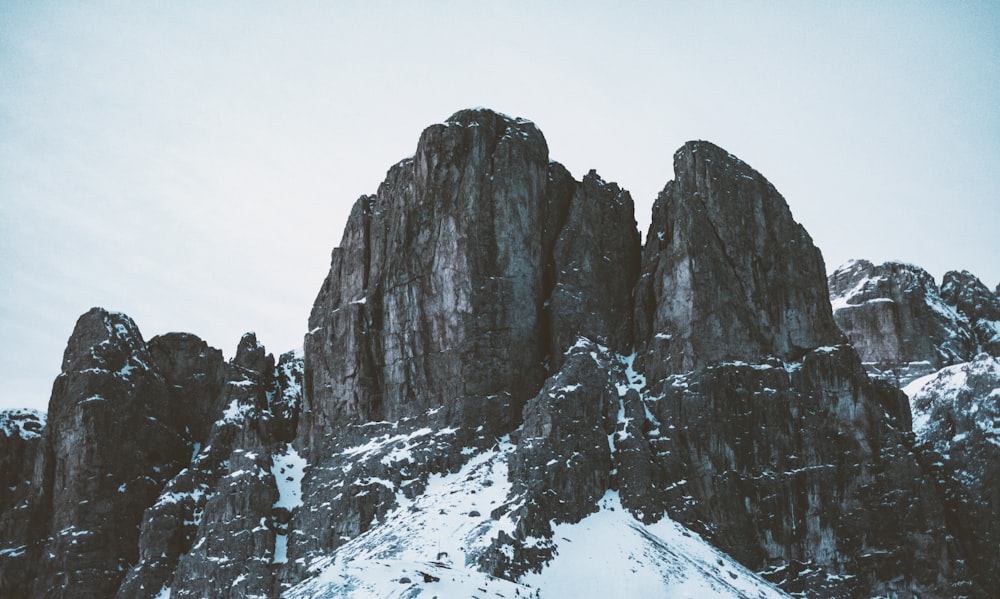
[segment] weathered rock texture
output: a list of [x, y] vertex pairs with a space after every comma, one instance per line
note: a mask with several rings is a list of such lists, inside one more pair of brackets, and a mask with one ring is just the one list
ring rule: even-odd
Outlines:
[[580, 335], [586, 335], [614, 349], [624, 351], [631, 345], [632, 289], [638, 277], [640, 264], [640, 242], [633, 215], [633, 205], [629, 194], [614, 184], [604, 182], [594, 171], [590, 171], [579, 185], [569, 207], [569, 215], [554, 247], [555, 284], [547, 303], [551, 318], [551, 349], [552, 367], [558, 367], [566, 349], [574, 345]]
[[45, 415], [32, 410], [20, 409], [0, 412], [0, 544], [0, 597], [26, 596], [32, 584], [31, 572], [33, 564], [38, 560], [41, 548], [37, 541], [44, 533], [48, 511], [44, 507], [47, 497], [45, 493], [47, 474], [46, 466], [51, 462], [46, 459], [44, 430]]
[[926, 454], [930, 467], [934, 469], [943, 485], [956, 538], [967, 547], [965, 552], [972, 566], [980, 572], [986, 588], [1000, 588], [1000, 566], [994, 557], [1000, 553], [1000, 360], [983, 353], [968, 363], [947, 367], [922, 382], [915, 382], [910, 389], [914, 420], [914, 431]]
[[[145, 342], [135, 324], [125, 315], [95, 308], [80, 318], [69, 341], [51, 399], [47, 425], [25, 416], [17, 425], [21, 435], [1, 437], [12, 446], [3, 456], [18, 457], [19, 466], [3, 472], [21, 483], [9, 485], [15, 505], [3, 511], [4, 548], [0, 555], [3, 596], [88, 597], [152, 597], [174, 581], [174, 596], [269, 597], [274, 586], [271, 576], [275, 538], [270, 524], [277, 488], [269, 470], [271, 453], [290, 439], [287, 409], [298, 409], [295, 393], [280, 387], [282, 376], [251, 334], [244, 338], [233, 362], [225, 363], [220, 352], [190, 334], [170, 334]], [[259, 468], [252, 470], [239, 460], [249, 455]], [[246, 524], [249, 517], [267, 532], [261, 533]], [[254, 543], [241, 537], [254, 533]]]
[[682, 372], [723, 360], [746, 360], [768, 355], [797, 359], [811, 348], [839, 343], [842, 339], [830, 312], [822, 256], [804, 229], [794, 221], [782, 197], [766, 179], [743, 162], [714, 145], [702, 141], [685, 144], [674, 156], [675, 179], [666, 185], [654, 205], [652, 222], [643, 253], [642, 278], [636, 290], [637, 338], [644, 348], [647, 376], [654, 380], [669, 372]]
[[822, 258], [779, 194], [763, 177], [725, 151], [704, 142], [691, 142], [675, 155], [675, 176], [658, 198], [643, 257], [643, 270], [636, 294], [637, 363], [642, 363], [648, 381], [644, 412], [634, 409], [636, 430], [648, 431], [636, 441], [642, 478], [670, 490], [662, 497], [641, 490], [637, 517], [656, 517], [663, 512], [700, 531], [744, 563], [767, 571], [788, 590], [805, 590], [823, 596], [911, 593], [948, 594], [969, 584], [970, 573], [947, 555], [958, 550], [949, 540], [943, 505], [903, 433], [911, 425], [905, 397], [884, 383], [870, 381], [832, 318]]
[[945, 274], [941, 288], [941, 298], [950, 306], [967, 319], [971, 326], [979, 349], [994, 356], [1000, 356], [1000, 298], [986, 287], [976, 276], [967, 271], [950, 271]]
[[933, 481], [923, 471], [903, 432], [910, 425], [904, 396], [884, 383], [867, 377], [851, 347], [814, 350], [799, 363], [721, 364], [702, 371], [668, 378], [649, 409], [660, 423], [674, 423], [658, 442], [667, 479], [675, 482], [668, 502], [671, 515], [702, 533], [744, 563], [763, 571], [786, 589], [824, 596], [915, 595], [946, 596], [967, 586], [970, 574], [953, 557], [959, 549], [950, 542], [943, 504]]
[[[640, 249], [630, 195], [591, 171], [579, 182], [548, 157], [545, 139], [531, 122], [480, 109], [462, 111], [424, 131], [414, 155], [392, 167], [376, 194], [357, 200], [310, 316], [303, 358], [288, 353], [278, 362], [248, 333], [231, 361], [193, 335], [168, 334], [146, 343], [129, 317], [95, 308], [81, 318], [69, 342], [46, 422], [30, 414], [0, 414], [0, 595], [16, 597], [274, 597], [340, 558], [339, 551], [378, 537], [366, 534], [409, 509], [428, 515], [415, 501], [451, 472], [495, 492], [462, 517], [483, 519], [463, 529], [467, 564], [510, 579], [544, 568], [560, 547], [553, 528], [618, 504], [642, 524], [675, 518], [790, 591], [812, 596], [987, 596], [997, 583], [994, 526], [972, 531], [971, 519], [994, 516], [996, 455], [962, 445], [990, 420], [981, 400], [975, 418], [959, 398], [926, 411], [932, 434], [915, 444], [907, 399], [884, 379], [870, 378], [837, 325], [844, 327], [866, 361], [938, 365], [963, 358], [978, 346], [969, 324], [995, 321], [989, 292], [961, 273], [949, 278], [943, 301], [929, 276], [912, 267], [856, 263], [831, 277], [838, 321], [831, 310], [822, 257], [774, 187], [741, 160], [706, 142], [690, 142], [675, 154], [675, 177], [659, 195], [645, 247]], [[962, 457], [982, 482], [964, 484], [942, 452]], [[438, 576], [451, 568], [443, 555], [427, 557]], [[659, 564], [678, 558], [651, 539]], [[365, 555], [394, 554], [395, 548], [368, 547]], [[968, 383], [981, 398], [989, 383]]]
[[916, 266], [898, 262], [889, 262], [879, 265], [863, 260], [855, 260], [837, 269], [829, 278], [830, 294], [837, 322], [865, 363], [875, 370], [892, 374], [901, 385], [948, 365], [966, 361], [977, 353], [976, 340], [967, 319], [944, 301], [934, 280], [927, 272]]
[[613, 454], [609, 439], [615, 430], [618, 408], [614, 362], [592, 342], [582, 340], [569, 350], [562, 369], [547, 380], [540, 392], [525, 406], [523, 427], [519, 431], [517, 447], [509, 459], [509, 476], [514, 485], [508, 502], [494, 511], [493, 518], [510, 517], [517, 525], [511, 536], [503, 532], [479, 561], [492, 574], [513, 579], [528, 571], [538, 571], [553, 556], [552, 523], [577, 522], [597, 509], [597, 504], [610, 486]]
[[[623, 340], [628, 294], [636, 274], [639, 242], [628, 194], [590, 174], [578, 187], [559, 164], [549, 162], [545, 140], [533, 123], [483, 110], [467, 110], [423, 131], [415, 156], [392, 167], [376, 195], [361, 198], [354, 206], [341, 244], [333, 253], [331, 270], [314, 305], [306, 340], [305, 443], [312, 452], [343, 422], [391, 420], [422, 415], [433, 409], [443, 409], [441, 422], [462, 427], [483, 425], [489, 433], [502, 434], [518, 425], [522, 406], [540, 387], [545, 377], [543, 362], [550, 353], [558, 355], [581, 334]], [[599, 298], [586, 293], [601, 288]]]
[[[543, 386], [548, 370], [561, 364], [564, 351], [583, 335], [623, 348], [629, 343], [630, 297], [639, 265], [639, 242], [630, 195], [592, 172], [578, 184], [560, 164], [549, 161], [546, 142], [533, 123], [484, 110], [466, 110], [424, 130], [414, 156], [392, 167], [376, 195], [358, 199], [314, 306], [305, 343], [306, 363], [303, 411], [298, 445], [316, 464], [304, 484], [312, 507], [296, 514], [289, 554], [294, 563], [305, 563], [366, 530], [373, 518], [393, 505], [396, 488], [425, 479], [428, 473], [458, 466], [468, 457], [456, 452], [463, 446], [483, 447], [522, 424], [522, 407]], [[357, 474], [340, 474], [348, 441], [379, 430], [357, 428], [381, 420], [395, 423], [392, 435], [420, 440], [415, 447], [427, 447], [421, 429], [455, 431], [448, 444], [456, 455], [412, 462], [401, 475], [389, 476], [371, 459], [362, 470], [392, 483], [361, 501], [339, 496], [341, 485], [351, 486]]]
[[190, 453], [190, 443], [181, 420], [183, 412], [173, 408], [165, 381], [150, 368], [151, 357], [136, 325], [125, 315], [95, 309], [80, 317], [64, 355], [61, 375], [55, 381], [48, 414], [47, 438], [53, 467], [51, 494], [51, 516], [39, 571], [46, 574], [35, 579], [34, 595], [50, 597], [112, 596], [117, 589], [124, 570], [137, 559], [138, 529], [145, 508], [153, 503], [163, 485], [183, 466]]

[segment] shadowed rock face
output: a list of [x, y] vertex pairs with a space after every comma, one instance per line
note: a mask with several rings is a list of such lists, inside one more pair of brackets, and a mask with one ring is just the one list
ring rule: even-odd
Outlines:
[[49, 406], [47, 438], [52, 466], [49, 536], [38, 569], [44, 574], [35, 581], [35, 594], [48, 597], [111, 596], [117, 590], [124, 568], [137, 560], [138, 528], [145, 508], [154, 503], [163, 485], [185, 464], [190, 452], [190, 442], [170, 401], [170, 395], [162, 377], [150, 368], [151, 355], [135, 324], [123, 314], [94, 309], [79, 318], [64, 355], [62, 372], [55, 382]]
[[32, 565], [38, 561], [41, 548], [34, 543], [47, 533], [47, 513], [45, 504], [49, 498], [44, 493], [47, 472], [46, 467], [50, 462], [45, 443], [45, 415], [29, 409], [0, 411], [0, 537], [3, 547], [0, 554], [0, 596], [28, 596], [32, 581]]
[[[630, 342], [631, 291], [638, 273], [640, 248], [630, 195], [592, 172], [579, 183], [559, 164], [549, 161], [546, 142], [533, 123], [484, 110], [466, 110], [424, 130], [414, 156], [394, 166], [376, 194], [356, 202], [340, 246], [333, 252], [331, 270], [316, 299], [306, 339], [305, 403], [297, 445], [314, 457], [321, 470], [335, 472], [345, 440], [356, 437], [365, 422], [399, 422], [399, 434], [424, 428], [457, 430], [448, 451], [457, 452], [463, 444], [481, 446], [521, 425], [523, 407], [564, 359], [564, 353], [582, 334], [624, 350]], [[289, 548], [293, 559], [322, 552], [364, 531], [393, 495], [359, 505], [339, 497], [340, 479], [317, 475], [306, 477], [305, 491], [319, 507], [298, 516], [292, 527], [308, 532]], [[462, 463], [458, 453], [412, 467], [399, 483], [411, 486], [434, 470]], [[346, 524], [331, 528], [321, 523], [334, 518]]]
[[559, 164], [548, 162], [546, 142], [533, 123], [483, 110], [468, 110], [423, 131], [415, 156], [392, 167], [376, 195], [359, 199], [353, 210], [341, 246], [334, 250], [331, 269], [314, 306], [306, 343], [306, 444], [312, 449], [336, 427], [336, 422], [395, 420], [442, 408], [441, 423], [482, 426], [498, 435], [519, 425], [521, 407], [542, 385], [546, 357], [559, 355], [582, 333], [620, 344], [626, 342], [630, 290], [637, 272], [638, 243], [631, 200], [626, 192], [592, 174], [578, 185]]
[[569, 197], [547, 197], [549, 171], [546, 142], [532, 122], [508, 119], [488, 111], [464, 111], [424, 131], [414, 157], [394, 166], [375, 196], [361, 198], [355, 206], [340, 246], [334, 251], [331, 272], [315, 303], [306, 340], [306, 420], [311, 442], [329, 435], [338, 421], [399, 420], [443, 406], [448, 422], [485, 424], [498, 432], [515, 427], [522, 404], [541, 383], [544, 342], [540, 337], [544, 285], [543, 229], [554, 220]]
[[709, 142], [686, 143], [674, 156], [675, 179], [666, 185], [654, 205], [652, 222], [643, 253], [642, 277], [636, 291], [636, 338], [645, 348], [647, 376], [655, 380], [671, 372], [685, 372], [710, 363], [727, 360], [745, 360], [767, 355], [795, 358], [814, 348], [843, 341], [830, 312], [822, 256], [804, 229], [794, 221], [783, 198], [765, 178], [738, 159]]
[[638, 277], [640, 261], [640, 242], [633, 215], [633, 204], [628, 192], [602, 180], [595, 171], [590, 171], [578, 186], [569, 207], [569, 213], [554, 249], [553, 261], [558, 269], [555, 275], [555, 285], [547, 302], [551, 320], [552, 368], [556, 369], [560, 364], [565, 350], [575, 344], [579, 335], [584, 334], [612, 348], [624, 351], [631, 346], [632, 289]]
[[1000, 392], [1000, 359], [982, 353], [970, 362], [944, 368], [923, 383], [917, 382], [909, 389], [914, 418], [914, 433], [929, 456], [934, 456], [929, 461], [945, 485], [944, 494], [952, 511], [961, 541], [967, 545], [971, 562], [981, 571], [992, 589], [1000, 583], [1000, 566], [993, 557], [1000, 546]]

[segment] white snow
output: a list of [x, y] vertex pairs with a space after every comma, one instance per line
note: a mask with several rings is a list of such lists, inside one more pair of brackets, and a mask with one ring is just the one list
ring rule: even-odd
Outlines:
[[[516, 591], [526, 589], [514, 583], [491, 578], [466, 564], [466, 558], [473, 550], [485, 547], [498, 529], [506, 522], [510, 531], [514, 526], [509, 520], [493, 521], [489, 513], [504, 502], [510, 488], [507, 478], [506, 456], [515, 447], [505, 437], [499, 451], [483, 453], [472, 458], [457, 474], [431, 476], [424, 494], [413, 500], [407, 499], [401, 491], [397, 493], [398, 508], [388, 514], [382, 523], [338, 549], [336, 553], [310, 565], [318, 575], [287, 592], [289, 598], [389, 597], [416, 596], [413, 587], [422, 587], [432, 595], [443, 597], [472, 597], [484, 586], [501, 597], [514, 597]], [[441, 579], [437, 582], [425, 583], [421, 571]], [[412, 584], [402, 584], [398, 581], [404, 577], [411, 579]]]
[[507, 459], [514, 447], [507, 437], [501, 441], [499, 449], [474, 456], [458, 473], [432, 476], [424, 494], [412, 500], [397, 492], [398, 505], [380, 524], [340, 547], [336, 552], [309, 565], [314, 576], [286, 592], [287, 599], [450, 597], [510, 598], [535, 596], [552, 598], [661, 597], [786, 597], [780, 592], [710, 546], [693, 533], [668, 518], [650, 527], [637, 522], [620, 504], [616, 493], [610, 491], [600, 503], [600, 511], [575, 524], [560, 524], [555, 527], [556, 556], [540, 574], [529, 574], [516, 582], [492, 578], [474, 567], [475, 556], [492, 542], [501, 529], [512, 534], [515, 525], [508, 515], [516, 506], [495, 521], [489, 513], [506, 502], [510, 487], [507, 477]]
[[[225, 423], [240, 422], [253, 410], [253, 406], [248, 404], [242, 403], [240, 399], [234, 398], [230, 403], [223, 415], [220, 421]], [[231, 382], [228, 384], [237, 385], [246, 381], [241, 381], [239, 382]]]
[[41, 437], [42, 431], [46, 424], [46, 414], [36, 410], [24, 408], [14, 408], [0, 411], [0, 433], [6, 436], [12, 437], [16, 435], [23, 439], [28, 440]]
[[977, 427], [986, 433], [988, 440], [1000, 444], [1000, 437], [994, 423], [994, 416], [1000, 416], [1000, 388], [993, 389], [982, 397], [971, 397], [968, 392], [971, 377], [1000, 381], [1000, 358], [995, 358], [986, 354], [980, 354], [974, 361], [950, 366], [915, 380], [901, 389], [909, 397], [913, 419], [913, 430], [919, 437], [929, 432], [935, 424], [931, 419], [936, 407], [941, 404], [953, 404], [953, 409], [961, 410], [976, 422]]
[[557, 556], [539, 573], [526, 575], [521, 582], [542, 589], [541, 597], [572, 597], [577, 599], [617, 597], [662, 597], [679, 598], [742, 597], [777, 598], [785, 595], [709, 545], [695, 534], [674, 521], [666, 519], [651, 525], [644, 525], [635, 520], [621, 505], [617, 493], [610, 490], [600, 502], [601, 510], [576, 524], [555, 525], [553, 538], [557, 543]]
[[380, 437], [374, 438], [364, 444], [345, 449], [341, 453], [346, 456], [358, 456], [359, 461], [363, 459], [368, 455], [398, 443], [405, 443], [422, 436], [426, 436], [431, 434], [435, 431], [429, 428], [425, 427], [411, 433], [394, 435], [385, 434]]
[[[868, 277], [864, 277], [858, 281], [856, 285], [851, 289], [839, 295], [830, 297], [833, 313], [852, 305], [856, 305], [858, 301], [852, 301], [856, 295], [860, 294], [869, 284], [876, 281]], [[837, 270], [844, 269], [848, 264]]]
[[302, 489], [301, 485], [305, 467], [307, 463], [305, 459], [298, 454], [291, 444], [287, 444], [283, 452], [274, 454], [272, 458], [272, 466], [271, 471], [275, 479], [279, 494], [279, 498], [273, 507], [292, 510], [302, 505]]

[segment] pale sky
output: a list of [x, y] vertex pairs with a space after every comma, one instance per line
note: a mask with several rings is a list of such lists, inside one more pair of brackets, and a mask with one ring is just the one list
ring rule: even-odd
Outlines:
[[242, 333], [252, 329], [275, 355], [300, 346], [311, 307], [355, 198], [375, 191], [390, 166], [413, 152], [422, 129], [464, 107], [484, 106], [535, 121], [548, 140], [551, 155], [580, 179], [590, 168], [632, 192], [640, 228], [646, 232], [655, 195], [672, 176], [672, 153], [688, 139], [708, 139], [740, 157], [772, 180], [825, 255], [828, 271], [852, 257], [913, 262], [939, 278], [949, 269], [969, 269], [993, 289], [1000, 278], [1000, 2], [290, 2], [61, 2], [0, 0], [0, 381], [0, 407], [45, 407], [76, 317], [95, 305], [124, 312], [134, 318], [146, 339], [170, 331], [191, 331], [231, 356]]

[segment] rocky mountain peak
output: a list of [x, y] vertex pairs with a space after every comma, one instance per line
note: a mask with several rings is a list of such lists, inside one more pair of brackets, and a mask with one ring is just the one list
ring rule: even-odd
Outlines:
[[263, 345], [259, 343], [254, 332], [248, 332], [242, 336], [233, 359], [233, 364], [238, 367], [257, 374], [264, 374], [270, 372], [273, 368], [274, 364], [274, 360], [273, 356], [268, 355]]
[[878, 370], [891, 370], [902, 384], [945, 366], [969, 360], [977, 351], [975, 338], [968, 319], [945, 301], [932, 276], [920, 267], [902, 262], [892, 261], [877, 265], [865, 260], [855, 260], [837, 269], [829, 278], [830, 297], [837, 323], [849, 338], [865, 363]]
[[823, 258], [806, 231], [793, 218], [784, 199], [764, 177], [730, 153], [706, 141], [687, 142], [674, 156], [675, 179], [668, 183], [657, 199], [643, 257], [642, 281], [637, 291], [637, 337], [652, 353], [648, 362], [656, 379], [669, 372], [684, 372], [716, 361], [759, 358], [768, 355], [795, 357], [814, 347], [839, 343], [842, 339], [828, 305]]
[[971, 325], [980, 349], [995, 356], [1000, 356], [1000, 299], [974, 275], [967, 271], [949, 271], [944, 276], [940, 294], [943, 300], [967, 319]]
[[133, 357], [143, 361], [148, 357], [145, 353], [145, 343], [134, 322], [126, 315], [96, 307], [81, 315], [67, 344], [62, 363], [62, 371], [66, 373], [91, 368], [117, 370], [127, 367], [129, 359]]

